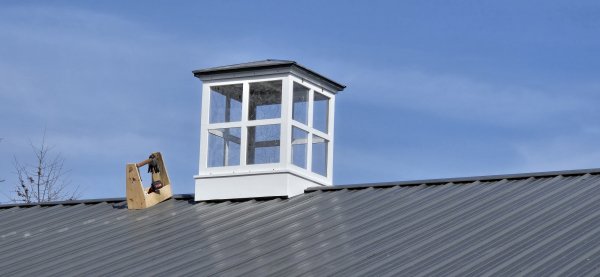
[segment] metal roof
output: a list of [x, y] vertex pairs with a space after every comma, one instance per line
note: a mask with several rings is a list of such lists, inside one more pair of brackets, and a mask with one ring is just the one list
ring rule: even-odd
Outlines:
[[297, 63], [295, 61], [287, 60], [268, 59], [264, 60], [256, 61], [223, 66], [214, 67], [192, 71], [196, 75], [213, 74], [232, 71], [237, 70], [241, 70], [261, 68], [267, 67], [288, 66], [292, 65]]
[[286, 60], [267, 59], [265, 60], [243, 63], [223, 66], [201, 69], [192, 71], [195, 76], [201, 78], [205, 76], [209, 76], [228, 73], [251, 71], [269, 69], [297, 69], [330, 85], [338, 91], [342, 91], [346, 86], [331, 79], [294, 61]]
[[255, 199], [213, 202], [194, 202], [191, 195], [179, 196], [148, 209], [136, 211], [126, 209], [124, 199], [116, 199], [58, 203], [30, 206], [4, 205], [0, 210], [0, 276], [76, 275], [178, 275], [273, 276], [288, 275], [337, 276], [358, 275], [381, 276], [505, 276], [600, 275], [600, 169], [587, 170], [445, 179], [336, 187], [325, 189], [309, 189], [302, 195], [289, 199]]

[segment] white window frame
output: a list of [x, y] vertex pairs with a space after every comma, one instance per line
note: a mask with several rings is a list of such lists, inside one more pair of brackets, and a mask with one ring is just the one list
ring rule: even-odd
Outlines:
[[[205, 172], [209, 174], [218, 174], [254, 171], [260, 171], [269, 170], [281, 166], [287, 158], [284, 153], [285, 146], [283, 141], [280, 141], [280, 155], [278, 163], [258, 164], [247, 165], [248, 127], [278, 124], [280, 127], [280, 140], [286, 137], [283, 118], [286, 113], [286, 97], [287, 75], [281, 76], [253, 78], [235, 79], [226, 81], [210, 82], [203, 83], [201, 125], [200, 161], [199, 166], [199, 173]], [[249, 102], [249, 91], [250, 83], [261, 82], [266, 82], [268, 81], [282, 81], [282, 93], [281, 114], [279, 118], [252, 120], [248, 120]], [[240, 161], [239, 165], [215, 167], [208, 167], [208, 144], [209, 130], [220, 129], [225, 128], [241, 128]], [[243, 88], [242, 99], [241, 121], [214, 123], [209, 123], [210, 109], [210, 91], [212, 86], [225, 86], [235, 84], [242, 84]]]
[[[208, 176], [213, 175], [217, 176], [231, 174], [257, 174], [281, 171], [288, 171], [307, 178], [312, 179], [324, 184], [332, 184], [333, 174], [335, 94], [319, 85], [292, 73], [287, 72], [283, 74], [276, 74], [265, 76], [237, 78], [215, 81], [205, 81], [202, 86], [202, 108], [201, 115], [199, 176]], [[259, 164], [247, 165], [248, 127], [265, 125], [280, 124], [280, 152], [279, 163]], [[271, 81], [282, 80], [282, 93], [281, 114], [280, 118], [256, 120], [248, 120], [249, 104], [249, 91], [250, 83]], [[236, 166], [208, 167], [208, 142], [209, 130], [225, 128], [236, 128], [241, 127], [240, 164]], [[209, 123], [210, 105], [210, 87], [237, 84], [243, 84], [241, 120], [235, 122]], [[304, 124], [292, 119], [293, 113], [293, 86], [294, 82], [309, 88], [308, 111], [308, 124]], [[297, 127], [307, 132], [307, 169], [292, 164], [292, 127]], [[328, 140], [327, 155], [327, 172], [325, 176], [312, 172], [312, 138], [313, 134]], [[315, 91], [329, 98], [328, 117], [328, 133], [313, 128], [313, 104]]]
[[[290, 135], [287, 139], [290, 146], [287, 150], [288, 154], [288, 158], [287, 163], [292, 167], [307, 173], [318, 179], [327, 179], [330, 184], [332, 180], [333, 164], [334, 118], [335, 95], [322, 87], [309, 81], [299, 77], [291, 75], [289, 80], [290, 96], [287, 103], [290, 108], [288, 116], [286, 117], [289, 121], [288, 131]], [[308, 132], [307, 143], [307, 165], [306, 169], [293, 164], [291, 152], [291, 137], [292, 127], [296, 127], [307, 132]], [[293, 86], [294, 82], [309, 88], [308, 103], [308, 125], [292, 119], [293, 115], [291, 111], [293, 106]], [[313, 134], [318, 136], [328, 141], [327, 152], [327, 169], [326, 176], [321, 175], [312, 171], [312, 162]], [[328, 103], [327, 134], [313, 127], [314, 107], [314, 94], [318, 92], [329, 99]]]

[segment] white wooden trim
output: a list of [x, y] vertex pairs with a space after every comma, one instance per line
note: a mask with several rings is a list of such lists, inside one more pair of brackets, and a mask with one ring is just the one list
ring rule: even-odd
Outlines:
[[297, 121], [293, 120], [291, 120], [291, 124], [290, 125], [306, 131], [309, 132], [310, 132], [310, 127], [309, 127], [306, 125]]
[[260, 75], [262, 76], [256, 76], [245, 78], [238, 78], [228, 79], [226, 80], [222, 79], [210, 81], [205, 81], [204, 84], [206, 84], [210, 86], [218, 86], [236, 84], [249, 83], [260, 82], [273, 81], [287, 79], [288, 75], [284, 74], [277, 74], [279, 75], [266, 76]]
[[290, 163], [291, 159], [291, 139], [292, 135], [291, 124], [290, 125], [292, 114], [293, 90], [293, 85], [289, 77], [283, 80], [282, 89], [281, 114], [280, 149], [280, 163], [285, 164], [283, 165]]
[[210, 96], [210, 86], [207, 84], [203, 84], [202, 91], [202, 99], [201, 122], [200, 141], [199, 170], [200, 172], [206, 170], [208, 161], [207, 159], [208, 153], [208, 132], [209, 118]]
[[241, 130], [242, 142], [240, 148], [240, 166], [245, 166], [247, 162], [247, 144], [248, 146], [247, 139], [247, 127], [249, 108], [249, 83], [244, 81], [243, 85], [242, 108], [241, 124], [242, 132]]
[[223, 129], [208, 129], [209, 134], [215, 135], [219, 137], [223, 138], [229, 141], [232, 141], [240, 145], [241, 145], [241, 138], [239, 139], [225, 138], [225, 136], [232, 137], [236, 137], [233, 135], [229, 134], [225, 135], [223, 131], [220, 131]]
[[280, 163], [268, 163], [264, 164], [253, 164], [245, 165], [227, 166], [223, 166], [209, 167], [208, 170], [199, 173], [198, 176], [207, 176], [229, 174], [245, 174], [253, 172], [272, 172], [281, 170], [285, 167], [280, 166]]
[[326, 89], [329, 91], [335, 91], [337, 92], [335, 88], [312, 78], [310, 76], [303, 74], [300, 72], [296, 70], [291, 70], [293, 71], [290, 71], [291, 76], [303, 81], [304, 83], [308, 83], [312, 86]]
[[326, 134], [319, 130], [311, 128], [303, 124], [293, 120], [291, 122], [291, 126], [296, 127], [310, 133], [313, 133], [317, 135], [327, 139], [330, 140], [333, 138], [331, 134]]
[[292, 80], [311, 89], [315, 90], [321, 93], [322, 93], [328, 97], [331, 98], [335, 97], [335, 94], [331, 92], [332, 91], [325, 88], [325, 87], [315, 83], [308, 79], [306, 79], [293, 75], [290, 76]]
[[200, 174], [194, 176], [195, 179], [206, 178], [216, 178], [230, 176], [240, 176], [255, 175], [266, 174], [281, 173], [290, 172], [303, 177], [304, 178], [326, 185], [330, 185], [326, 177], [312, 172], [307, 172], [305, 169], [292, 164], [291, 166], [279, 168], [264, 166], [267, 164], [260, 164], [256, 165], [248, 165], [247, 167], [252, 167], [252, 170], [245, 170], [246, 167], [238, 166], [226, 167], [215, 167], [216, 171], [209, 173]]
[[242, 126], [242, 122], [240, 121], [235, 121], [237, 122], [232, 122], [214, 123], [209, 123], [207, 129], [216, 129], [233, 128], [238, 127], [238, 128]]
[[308, 98], [309, 96], [308, 103], [308, 124], [309, 130], [308, 129], [307, 157], [307, 166], [306, 170], [311, 173], [312, 173], [312, 152], [313, 154], [312, 147], [312, 133], [313, 127], [312, 129], [313, 123], [313, 103], [314, 89], [310, 85], [309, 88], [310, 88]]
[[328, 135], [329, 143], [328, 147], [327, 168], [327, 178], [329, 184], [333, 184], [333, 177], [334, 147], [334, 133], [335, 127], [334, 129], [335, 119], [335, 97], [331, 97], [329, 103], [329, 131]]
[[275, 119], [266, 119], [258, 120], [242, 121], [230, 122], [216, 123], [208, 124], [208, 129], [220, 129], [225, 128], [244, 127], [258, 126], [265, 125], [282, 124], [282, 120], [278, 118], [273, 118]]
[[292, 141], [292, 145], [299, 145], [306, 144], [308, 143], [308, 139], [297, 139]]
[[252, 126], [271, 125], [276, 124], [280, 124], [282, 123], [282, 119], [280, 118], [272, 118], [274, 119], [270, 119], [252, 120], [246, 121], [244, 125], [251, 127]]
[[331, 141], [331, 137], [330, 134], [323, 133], [322, 131], [316, 129], [312, 129], [312, 133], [320, 137], [327, 139], [327, 140]]
[[283, 70], [280, 69], [276, 70], [261, 70], [260, 73], [254, 72], [244, 72], [228, 73], [224, 73], [212, 76], [204, 76], [200, 78], [204, 83], [221, 82], [235, 82], [241, 80], [246, 81], [250, 81], [267, 78], [277, 78], [286, 77], [290, 74], [289, 70]]

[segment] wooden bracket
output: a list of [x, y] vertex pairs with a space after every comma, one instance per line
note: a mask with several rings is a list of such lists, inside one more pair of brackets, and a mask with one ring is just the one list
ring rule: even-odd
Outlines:
[[[160, 188], [160, 193], [148, 193], [149, 189], [143, 186], [138, 166], [138, 164], [130, 163], [126, 165], [126, 191], [127, 205], [128, 209], [144, 209], [155, 205], [172, 197], [172, 192], [170, 180], [161, 154], [159, 151], [152, 154], [154, 154], [156, 158], [160, 171], [159, 173], [152, 173], [152, 180], [160, 180], [163, 184], [163, 188]], [[144, 165], [147, 163], [141, 164]]]

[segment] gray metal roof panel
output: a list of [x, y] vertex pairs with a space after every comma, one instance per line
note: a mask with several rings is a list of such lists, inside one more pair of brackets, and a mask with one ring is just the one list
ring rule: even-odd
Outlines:
[[568, 275], [598, 275], [600, 260], [600, 172], [596, 169], [474, 178], [457, 178], [378, 185], [343, 187], [330, 190], [309, 189], [305, 194], [289, 199], [249, 199], [241, 201], [193, 202], [190, 195], [180, 196], [144, 210], [127, 210], [124, 200], [71, 202], [29, 206], [5, 206], [0, 211], [0, 276], [65, 275], [216, 275], [239, 276], [319, 275], [336, 276], [359, 275], [393, 276], [478, 276], [490, 274], [504, 276], [523, 275], [546, 276], [558, 273]]
[[566, 176], [588, 174], [600, 174], [600, 168], [590, 168], [586, 169], [569, 170], [555, 171], [538, 172], [524, 173], [492, 175], [479, 176], [459, 177], [449, 178], [429, 179], [402, 181], [367, 183], [330, 186], [317, 186], [306, 189], [306, 193], [317, 190], [328, 190], [351, 189], [359, 189], [367, 187], [378, 187], [403, 186], [410, 186], [426, 184], [429, 185], [437, 185], [451, 183], [469, 183], [477, 181], [488, 181], [508, 179], [524, 179], [534, 177], [543, 177]]

